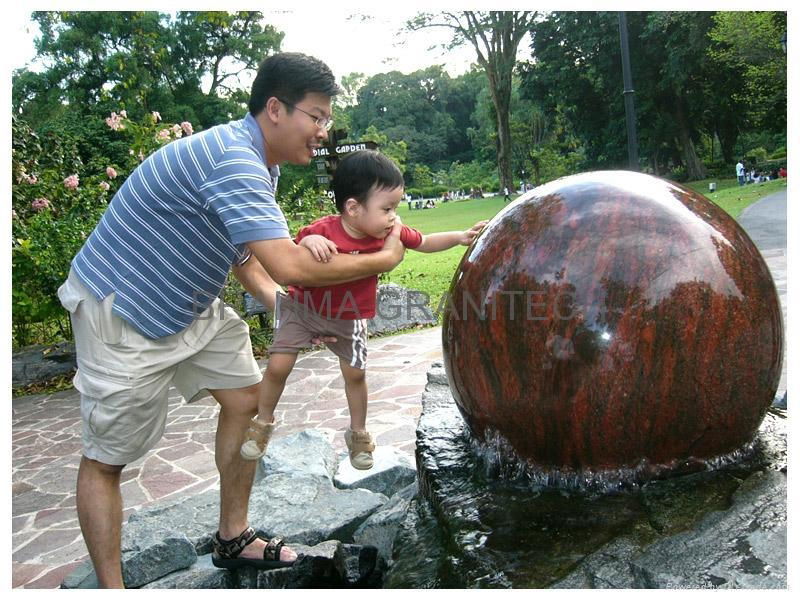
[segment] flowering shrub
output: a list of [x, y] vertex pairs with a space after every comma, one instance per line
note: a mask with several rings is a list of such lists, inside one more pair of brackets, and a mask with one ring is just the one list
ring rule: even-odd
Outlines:
[[22, 346], [33, 342], [33, 324], [52, 322], [57, 323], [63, 332], [68, 331], [68, 318], [57, 297], [57, 289], [67, 277], [72, 259], [96, 225], [119, 186], [141, 160], [165, 143], [192, 133], [191, 123], [171, 125], [159, 124], [161, 117], [157, 112], [149, 113], [140, 124], [128, 118], [126, 110], [112, 113], [105, 121], [114, 136], [124, 136], [130, 147], [129, 154], [132, 158], [129, 164], [108, 164], [91, 170], [84, 166], [69, 143], [56, 138], [45, 158], [40, 137], [23, 121], [12, 116], [12, 319], [15, 346]]

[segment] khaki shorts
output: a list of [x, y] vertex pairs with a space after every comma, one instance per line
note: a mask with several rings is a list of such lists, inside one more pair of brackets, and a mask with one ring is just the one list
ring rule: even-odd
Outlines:
[[311, 347], [313, 338], [323, 336], [335, 336], [339, 340], [334, 343], [326, 343], [327, 347], [343, 361], [351, 366], [362, 370], [366, 370], [367, 348], [367, 320], [355, 320], [328, 318], [321, 316], [312, 309], [284, 294], [278, 294], [275, 315], [275, 325], [273, 343], [268, 349], [270, 353], [285, 353], [296, 354], [301, 349]]
[[112, 313], [114, 293], [99, 302], [71, 270], [68, 279], [57, 291], [61, 303], [69, 311], [75, 339], [78, 367], [73, 383], [81, 394], [82, 437], [85, 457], [110, 465], [125, 465], [142, 456], [158, 442], [164, 432], [168, 409], [168, 390], [172, 384], [190, 402], [208, 395], [207, 390], [240, 388], [259, 383], [263, 376], [252, 354], [248, 325], [229, 307], [222, 308], [219, 298], [186, 329], [173, 335], [157, 339], [146, 338], [125, 320]]

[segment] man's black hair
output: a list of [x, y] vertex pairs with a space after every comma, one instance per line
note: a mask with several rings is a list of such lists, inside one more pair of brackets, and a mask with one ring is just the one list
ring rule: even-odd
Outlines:
[[[320, 93], [331, 97], [337, 95], [341, 90], [337, 84], [332, 72], [326, 64], [316, 58], [300, 53], [279, 53], [262, 60], [252, 87], [248, 107], [250, 113], [255, 116], [263, 110], [268, 99], [274, 96], [292, 105], [301, 101], [307, 93]], [[287, 107], [288, 112], [292, 112], [292, 107]]]
[[353, 198], [361, 204], [365, 204], [371, 191], [385, 189], [389, 190], [404, 186], [404, 181], [402, 173], [393, 161], [379, 152], [372, 150], [360, 150], [347, 155], [338, 164], [332, 182], [336, 205], [339, 212], [344, 212], [344, 206], [348, 198]]

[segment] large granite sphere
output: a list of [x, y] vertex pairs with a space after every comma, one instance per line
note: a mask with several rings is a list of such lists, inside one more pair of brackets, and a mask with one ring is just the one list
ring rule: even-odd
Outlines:
[[445, 308], [443, 338], [445, 366], [456, 403], [473, 433], [481, 439], [499, 433], [520, 457], [546, 469], [590, 471], [673, 467], [694, 464], [733, 452], [751, 440], [777, 391], [783, 355], [783, 332], [779, 299], [769, 270], [755, 245], [731, 216], [696, 192], [656, 177], [625, 171], [591, 172], [560, 179], [525, 194], [496, 215], [466, 252], [454, 276]]

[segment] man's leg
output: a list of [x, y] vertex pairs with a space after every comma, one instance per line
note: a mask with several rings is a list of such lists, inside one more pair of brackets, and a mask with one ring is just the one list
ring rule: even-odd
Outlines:
[[[222, 539], [230, 540], [242, 533], [248, 525], [247, 517], [250, 494], [255, 473], [256, 461], [243, 460], [240, 455], [240, 448], [250, 420], [257, 414], [259, 383], [245, 388], [209, 390], [221, 407], [219, 415], [215, 444], [215, 460], [220, 476], [220, 510], [219, 533]], [[243, 549], [241, 558], [262, 558], [266, 542], [258, 539]], [[297, 557], [296, 553], [285, 545], [281, 550], [279, 559], [283, 561], [292, 561]]]
[[123, 588], [121, 565], [121, 548], [122, 501], [120, 489], [120, 476], [123, 466], [107, 465], [82, 456], [79, 468], [77, 484], [77, 509], [80, 527], [86, 544], [101, 588]]

